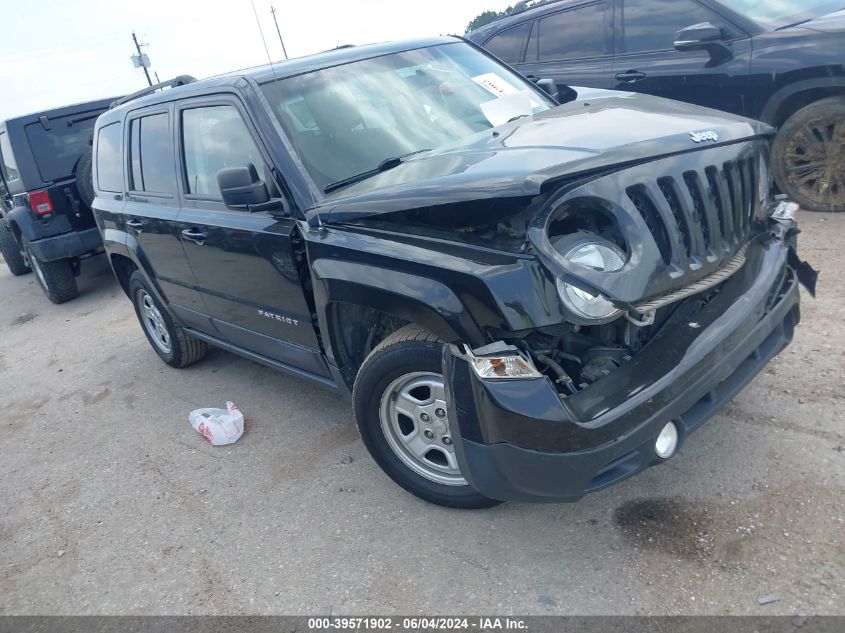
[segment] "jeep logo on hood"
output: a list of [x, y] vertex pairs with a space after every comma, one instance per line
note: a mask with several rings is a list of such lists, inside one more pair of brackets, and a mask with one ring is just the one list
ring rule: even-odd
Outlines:
[[719, 138], [718, 134], [711, 130], [706, 131], [698, 132], [690, 132], [690, 136], [695, 143], [699, 143], [707, 141], [718, 142]]

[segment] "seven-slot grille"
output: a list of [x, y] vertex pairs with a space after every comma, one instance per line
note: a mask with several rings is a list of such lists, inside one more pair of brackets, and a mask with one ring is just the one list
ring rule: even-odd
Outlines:
[[650, 182], [642, 182], [627, 188], [627, 195], [640, 213], [651, 232], [666, 264], [680, 271], [697, 268], [705, 261], [713, 261], [733, 252], [751, 235], [752, 224], [759, 205], [758, 185], [760, 156], [750, 156], [685, 172], [679, 177], [663, 177]]

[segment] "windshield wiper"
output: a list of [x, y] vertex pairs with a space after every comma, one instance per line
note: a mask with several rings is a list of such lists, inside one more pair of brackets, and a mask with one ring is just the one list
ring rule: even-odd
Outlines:
[[359, 182], [371, 177], [389, 170], [400, 165], [409, 157], [424, 152], [432, 150], [425, 148], [396, 157], [390, 157], [382, 160], [376, 168], [332, 183], [326, 186], [323, 190], [326, 194], [349, 185]]

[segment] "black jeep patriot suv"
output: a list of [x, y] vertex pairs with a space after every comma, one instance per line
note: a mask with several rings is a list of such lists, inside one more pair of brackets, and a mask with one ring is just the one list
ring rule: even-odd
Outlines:
[[22, 275], [34, 270], [38, 281], [48, 298], [55, 303], [62, 303], [78, 296], [76, 277], [79, 273], [81, 260], [102, 251], [102, 241], [91, 210], [94, 195], [91, 171], [91, 141], [96, 118], [109, 107], [111, 100], [99, 100], [37, 113], [0, 122], [0, 190], [3, 200], [0, 222], [0, 251], [13, 275]]
[[789, 342], [799, 317], [798, 279], [812, 286], [815, 274], [794, 253], [794, 203], [772, 199], [768, 146], [772, 130], [759, 122], [654, 97], [590, 90], [559, 107], [549, 96], [472, 44], [453, 38], [347, 48], [140, 96], [100, 116], [95, 135], [95, 213], [113, 267], [156, 354], [175, 368], [200, 360], [209, 343], [351, 396], [361, 436], [373, 457], [398, 484], [426, 500], [452, 507], [484, 508], [501, 500], [570, 501], [669, 459], [686, 437], [736, 394]]

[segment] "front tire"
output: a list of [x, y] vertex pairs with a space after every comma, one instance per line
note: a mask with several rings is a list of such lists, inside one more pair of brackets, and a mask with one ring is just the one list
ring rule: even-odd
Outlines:
[[410, 493], [431, 503], [452, 508], [471, 509], [488, 508], [502, 503], [479, 494], [469, 485], [461, 474], [455, 457], [445, 398], [441, 365], [442, 343], [431, 333], [412, 325], [402, 328], [380, 343], [368, 356], [358, 373], [353, 392], [353, 403], [357, 424], [363, 440], [373, 458], [391, 479]]
[[158, 300], [139, 271], [135, 271], [130, 278], [129, 289], [137, 317], [152, 348], [165, 363], [176, 368], [186, 367], [202, 359], [207, 353], [207, 343], [184, 332], [183, 328], [175, 324], [168, 311]]
[[52, 261], [41, 261], [28, 247], [26, 251], [29, 263], [44, 293], [53, 304], [61, 304], [76, 298], [79, 294], [73, 264], [70, 259], [63, 259]]
[[831, 212], [845, 211], [845, 97], [831, 97], [812, 103], [792, 115], [780, 129], [772, 147], [774, 177], [781, 191], [800, 204], [802, 208], [812, 211]]
[[5, 260], [10, 271], [15, 276], [20, 276], [32, 272], [25, 259], [20, 245], [14, 235], [8, 223], [5, 219], [0, 219], [0, 252]]

